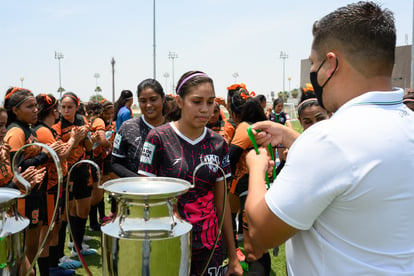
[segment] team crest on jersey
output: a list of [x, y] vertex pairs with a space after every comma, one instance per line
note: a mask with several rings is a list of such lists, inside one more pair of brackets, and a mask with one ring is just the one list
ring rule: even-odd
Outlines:
[[220, 163], [219, 156], [214, 154], [208, 154], [210, 155], [205, 155], [200, 157], [200, 161], [208, 164], [209, 169], [215, 173], [218, 171], [219, 161]]
[[148, 142], [145, 142], [142, 149], [140, 161], [141, 163], [150, 164], [151, 166], [153, 159], [154, 155], [156, 146]]

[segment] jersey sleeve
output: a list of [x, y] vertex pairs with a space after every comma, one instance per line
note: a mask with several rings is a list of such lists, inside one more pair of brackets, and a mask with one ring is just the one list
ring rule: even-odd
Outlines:
[[163, 147], [161, 140], [158, 133], [153, 130], [151, 130], [148, 135], [143, 146], [140, 159], [140, 166], [139, 164], [138, 174], [149, 176], [155, 176], [159, 175], [161, 162], [162, 157]]
[[4, 136], [4, 141], [8, 143], [9, 144], [11, 148], [10, 152], [14, 152], [18, 151], [21, 147], [25, 145], [25, 134], [23, 130], [17, 127], [12, 127], [12, 128], [8, 130], [5, 137]]
[[51, 131], [45, 127], [40, 127], [40, 128], [36, 130], [36, 135], [38, 139], [39, 142], [42, 143], [49, 145], [55, 142], [56, 142], [56, 140]]
[[121, 125], [121, 128], [118, 133], [116, 133], [113, 143], [112, 155], [118, 158], [126, 158], [127, 156], [128, 144], [124, 136], [124, 130]]
[[248, 134], [247, 130], [249, 126], [249, 124], [245, 122], [241, 122], [237, 127], [232, 141], [231, 144], [235, 145], [245, 150], [252, 147], [253, 146], [248, 136]]
[[93, 122], [91, 127], [92, 131], [97, 131], [101, 130], [105, 131], [105, 122], [100, 118], [96, 118]]
[[231, 123], [227, 120], [225, 122], [224, 129], [224, 133], [225, 131], [227, 138], [228, 136], [228, 140], [226, 141], [230, 142], [233, 138], [235, 131], [235, 129]]
[[220, 162], [220, 167], [222, 168], [224, 172], [224, 176], [222, 174], [221, 170], [216, 181], [221, 181], [225, 179], [223, 178], [225, 177], [228, 181], [231, 176], [231, 171], [230, 160], [227, 143], [224, 143], [222, 153], [222, 158]]

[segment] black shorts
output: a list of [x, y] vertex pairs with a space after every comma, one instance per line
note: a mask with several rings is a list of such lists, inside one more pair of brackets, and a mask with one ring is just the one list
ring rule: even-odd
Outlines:
[[[90, 166], [91, 175], [94, 182], [97, 182], [98, 180], [98, 175], [97, 170], [95, 166]], [[100, 172], [102, 172], [102, 160], [93, 160], [93, 162], [95, 162], [99, 167], [101, 169]], [[102, 178], [102, 175], [101, 176]]]
[[89, 165], [82, 163], [73, 168], [71, 172], [69, 184], [69, 199], [76, 199], [74, 200], [83, 199], [91, 196], [92, 186], [93, 185], [89, 185], [89, 180], [90, 174], [89, 169]]
[[[223, 246], [223, 242], [221, 239], [218, 243], [218, 248], [215, 249], [213, 256], [204, 275], [225, 275], [225, 269], [223, 265], [223, 261], [224, 259], [222, 247]], [[201, 274], [202, 270], [206, 264], [211, 252], [209, 249], [205, 248], [204, 249], [195, 251], [193, 249], [192, 256], [191, 265], [191, 269], [190, 276], [198, 276]]]
[[[42, 200], [46, 201], [45, 202], [45, 203], [41, 205], [45, 205], [46, 207], [45, 211], [41, 211], [43, 224], [49, 226], [52, 221], [52, 219], [55, 207], [56, 201], [57, 200], [59, 199], [57, 193], [55, 192], [48, 191], [42, 196]], [[58, 208], [54, 222], [55, 221], [56, 223], [60, 218], [62, 209], [59, 202]]]
[[32, 190], [32, 192], [22, 199], [18, 199], [18, 210], [21, 215], [29, 219], [30, 224], [29, 225], [29, 230], [38, 226], [40, 221], [42, 221], [42, 217], [44, 217], [45, 207], [42, 207], [42, 201], [44, 202], [42, 199], [42, 193], [39, 191]]
[[103, 174], [107, 174], [113, 172], [112, 165], [112, 161], [111, 156], [108, 156], [108, 157], [104, 159], [102, 164], [103, 164], [102, 168]]

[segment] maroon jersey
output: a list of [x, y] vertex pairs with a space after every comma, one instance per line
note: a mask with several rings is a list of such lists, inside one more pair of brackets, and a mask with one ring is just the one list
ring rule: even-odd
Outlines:
[[170, 177], [183, 179], [193, 183], [193, 173], [196, 167], [202, 162], [210, 163], [209, 165], [201, 166], [195, 176], [195, 187], [179, 197], [177, 204], [179, 215], [193, 225], [193, 250], [202, 249], [206, 248], [211, 249], [216, 238], [218, 227], [217, 211], [214, 204], [213, 192], [212, 191], [216, 182], [224, 179], [222, 172], [215, 166], [211, 164], [215, 164], [219, 166], [224, 170], [226, 178], [230, 177], [230, 165], [227, 145], [224, 139], [212, 130], [205, 128], [203, 134], [195, 140], [191, 140], [185, 136], [176, 129], [172, 122], [151, 130], [147, 137], [142, 150], [138, 173], [142, 175]]

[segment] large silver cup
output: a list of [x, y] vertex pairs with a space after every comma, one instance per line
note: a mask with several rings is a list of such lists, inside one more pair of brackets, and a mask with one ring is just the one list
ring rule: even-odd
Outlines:
[[21, 194], [19, 190], [8, 188], [0, 188], [0, 275], [6, 276], [7, 275], [18, 275], [20, 267], [25, 262], [24, 231], [29, 224], [29, 220], [20, 215], [17, 210], [17, 199], [21, 197]]
[[135, 177], [110, 180], [102, 185], [105, 191], [117, 200], [117, 215], [115, 219], [101, 227], [102, 235], [102, 241], [103, 275], [189, 275], [191, 263], [191, 224], [181, 220], [176, 217], [173, 210], [176, 197], [186, 192], [192, 187], [190, 183], [184, 180], [164, 177]]

